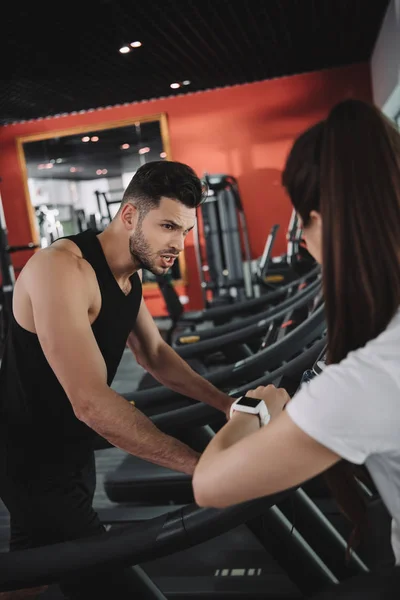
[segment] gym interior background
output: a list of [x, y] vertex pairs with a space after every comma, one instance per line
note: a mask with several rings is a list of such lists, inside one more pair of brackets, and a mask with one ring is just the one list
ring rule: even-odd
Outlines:
[[[138, 162], [161, 155], [190, 164], [199, 175], [221, 173], [236, 177], [246, 218], [252, 259], [261, 256], [271, 225], [280, 224], [272, 254], [283, 254], [291, 209], [280, 184], [281, 168], [293, 138], [311, 123], [324, 116], [331, 105], [347, 96], [375, 101], [394, 117], [398, 92], [398, 2], [382, 0], [365, 3], [361, 1], [254, 2], [238, 11], [224, 4], [196, 3], [191, 7], [173, 9], [168, 20], [163, 20], [157, 3], [136, 9], [134, 16], [126, 3], [103, 2], [100, 9], [83, 20], [70, 12], [53, 18], [48, 29], [33, 7], [24, 9], [17, 19], [12, 6], [6, 12], [8, 55], [0, 102], [0, 159], [1, 193], [11, 246], [39, 241], [38, 219], [31, 207], [48, 198], [48, 185], [75, 186], [68, 203], [78, 202], [76, 188], [91, 187], [90, 202], [96, 200], [93, 191], [116, 187], [109, 147], [102, 153], [112, 131], [127, 126], [136, 138], [132, 143]], [[183, 273], [177, 275], [177, 290], [189, 311], [204, 306], [193, 236], [189, 237], [181, 266]], [[55, 150], [50, 141], [59, 143], [75, 136], [81, 146], [98, 157], [90, 179], [79, 164], [69, 164], [75, 171], [61, 180]], [[153, 315], [167, 314], [158, 286], [148, 285], [144, 296]], [[27, 251], [11, 256], [17, 273], [30, 255]], [[28, 161], [35, 145], [47, 148], [34, 166]], [[142, 43], [125, 54], [118, 51], [130, 41]], [[146, 128], [156, 130], [149, 145]], [[68, 220], [65, 206], [60, 208], [60, 218]], [[64, 194], [49, 201], [64, 204]], [[126, 173], [132, 174], [135, 163], [133, 159]], [[127, 181], [118, 174], [120, 189]], [[99, 142], [80, 142], [86, 136]], [[164, 131], [156, 131], [161, 119]], [[138, 124], [144, 138], [138, 139]], [[75, 153], [85, 152], [76, 145]], [[55, 168], [42, 168], [49, 163]]]
[[[116, 212], [123, 189], [139, 165], [154, 159], [182, 161], [191, 165], [200, 176], [208, 177], [211, 191], [218, 195], [221, 181], [229, 187], [236, 210], [238, 193], [241, 209], [235, 213], [237, 232], [246, 239], [242, 258], [257, 262], [268, 247], [272, 260], [289, 255], [298, 230], [280, 182], [285, 157], [295, 137], [312, 123], [324, 117], [332, 105], [346, 97], [373, 100], [400, 127], [400, 0], [259, 0], [235, 3], [203, 1], [174, 6], [160, 2], [140, 3], [104, 0], [95, 4], [86, 18], [72, 2], [56, 16], [34, 6], [7, 6], [3, 19], [5, 64], [0, 95], [0, 189], [9, 245], [16, 250], [9, 255], [16, 277], [34, 250], [20, 247], [32, 244], [43, 247], [57, 237], [90, 226], [103, 227]], [[214, 290], [205, 295], [203, 265], [208, 250], [201, 218], [198, 231], [190, 235], [183, 255], [170, 278], [186, 312], [201, 310]], [[124, 457], [118, 449], [109, 449], [98, 455], [98, 483], [94, 507], [105, 510], [114, 505], [102, 482], [121, 465]], [[127, 351], [113, 386], [121, 394], [131, 393], [143, 383], [144, 373]], [[170, 314], [160, 287], [148, 273], [145, 277], [144, 297], [152, 315], [161, 318]], [[6, 551], [7, 514], [0, 506], [0, 551]], [[208, 546], [210, 562], [220, 552], [229, 552], [229, 544], [220, 537], [220, 545]], [[157, 581], [166, 579], [172, 566], [168, 559]], [[256, 286], [242, 286], [246, 296], [256, 295]], [[226, 325], [221, 335], [234, 335], [235, 325]], [[317, 280], [312, 282], [304, 297], [312, 297]], [[285, 314], [273, 324], [287, 323]], [[50, 27], [43, 23], [50, 15]]]

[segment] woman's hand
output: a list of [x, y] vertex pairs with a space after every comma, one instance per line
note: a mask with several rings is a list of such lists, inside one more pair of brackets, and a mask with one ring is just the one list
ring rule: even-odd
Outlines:
[[282, 411], [287, 403], [290, 399], [290, 397], [284, 388], [277, 388], [273, 385], [269, 385], [267, 386], [260, 386], [253, 390], [247, 391], [246, 396], [262, 400], [265, 402], [272, 419], [277, 417]]

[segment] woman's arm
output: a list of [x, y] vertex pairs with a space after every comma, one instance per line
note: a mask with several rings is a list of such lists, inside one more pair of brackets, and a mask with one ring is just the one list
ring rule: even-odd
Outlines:
[[272, 418], [267, 426], [260, 428], [257, 416], [238, 413], [216, 434], [203, 453], [195, 470], [193, 478], [193, 488], [196, 501], [199, 506], [222, 508], [256, 498], [272, 494], [296, 486], [324, 471], [340, 460], [339, 456], [306, 434], [295, 424], [283, 408], [282, 391], [270, 386], [262, 390], [258, 389], [251, 393], [255, 397], [265, 400]]

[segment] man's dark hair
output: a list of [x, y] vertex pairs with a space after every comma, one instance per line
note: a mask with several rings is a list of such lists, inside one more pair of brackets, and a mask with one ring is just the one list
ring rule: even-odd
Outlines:
[[191, 167], [182, 163], [170, 161], [154, 161], [141, 166], [136, 172], [125, 191], [122, 200], [122, 206], [128, 202], [132, 202], [139, 210], [142, 217], [149, 211], [158, 207], [162, 197], [170, 198], [178, 201], [190, 208], [197, 208], [205, 199], [207, 195], [205, 186]]

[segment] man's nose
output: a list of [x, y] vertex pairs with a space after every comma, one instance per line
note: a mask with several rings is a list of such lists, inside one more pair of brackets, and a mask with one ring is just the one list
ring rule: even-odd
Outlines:
[[182, 252], [184, 248], [184, 243], [185, 239], [183, 233], [180, 233], [176, 232], [171, 241], [171, 248], [172, 248], [177, 252]]

